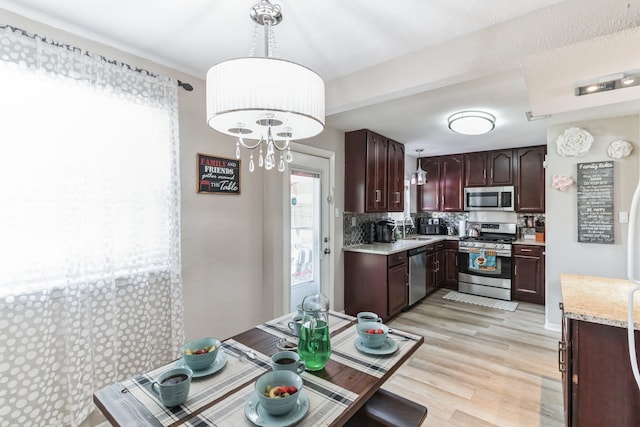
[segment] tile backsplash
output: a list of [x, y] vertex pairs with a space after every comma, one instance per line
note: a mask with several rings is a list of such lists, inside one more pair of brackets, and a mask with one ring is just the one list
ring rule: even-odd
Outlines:
[[[344, 212], [344, 231], [343, 229], [344, 240], [343, 246], [353, 246], [365, 243], [365, 224], [371, 222], [376, 222], [390, 217], [387, 213], [371, 213], [365, 214]], [[452, 226], [456, 229], [457, 236], [458, 221], [467, 218], [467, 212], [455, 213], [448, 213], [435, 212], [429, 213], [410, 214], [415, 225], [417, 218], [440, 218], [442, 223], [445, 227]], [[416, 234], [416, 227], [410, 227], [407, 220], [406, 230], [407, 234]]]
[[[389, 218], [389, 214], [385, 213], [369, 213], [365, 214], [345, 212], [344, 215], [343, 246], [353, 246], [365, 243], [365, 224], [378, 221]], [[442, 224], [446, 227], [451, 226], [455, 228], [455, 234], [458, 235], [458, 225], [460, 220], [468, 220], [469, 216], [467, 212], [433, 212], [427, 213], [410, 214], [415, 225], [417, 218], [440, 218]], [[534, 220], [539, 220], [545, 223], [545, 214], [517, 214], [518, 238], [524, 238], [525, 235], [535, 234], [535, 228], [531, 228], [526, 225], [526, 217], [534, 216]], [[407, 224], [406, 229], [407, 234], [416, 234], [416, 229]]]

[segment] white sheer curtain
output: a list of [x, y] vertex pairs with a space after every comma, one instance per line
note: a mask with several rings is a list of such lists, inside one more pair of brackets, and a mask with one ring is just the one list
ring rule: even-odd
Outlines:
[[179, 150], [176, 82], [64, 45], [9, 27], [0, 29], [0, 383], [0, 425], [77, 425], [93, 410], [92, 393], [96, 389], [175, 359], [184, 337], [183, 326], [180, 250]]

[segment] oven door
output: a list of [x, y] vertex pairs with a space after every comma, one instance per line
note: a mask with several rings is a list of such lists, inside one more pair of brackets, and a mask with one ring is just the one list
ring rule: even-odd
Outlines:
[[512, 260], [510, 251], [498, 251], [489, 249], [475, 248], [463, 248], [459, 249], [458, 259], [459, 275], [459, 280], [475, 283], [485, 283], [489, 285], [503, 287], [510, 287], [510, 283], [512, 274]]

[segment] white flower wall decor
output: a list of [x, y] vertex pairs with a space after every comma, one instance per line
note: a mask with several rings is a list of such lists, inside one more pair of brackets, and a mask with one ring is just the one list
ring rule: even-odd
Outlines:
[[557, 175], [553, 175], [552, 187], [557, 190], [562, 191], [566, 191], [570, 186], [574, 184], [574, 180], [571, 176], [565, 175], [559, 175], [555, 174]]
[[587, 131], [581, 128], [573, 127], [565, 130], [563, 135], [558, 136], [557, 141], [556, 140], [558, 154], [567, 157], [581, 157], [587, 154], [589, 151], [593, 142], [593, 136]]
[[633, 145], [627, 141], [623, 140], [617, 140], [610, 143], [607, 149], [608, 156], [615, 159], [619, 159], [624, 158], [630, 155], [633, 149]]

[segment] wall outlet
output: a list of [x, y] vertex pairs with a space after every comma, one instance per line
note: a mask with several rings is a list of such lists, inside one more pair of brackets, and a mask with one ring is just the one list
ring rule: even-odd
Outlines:
[[619, 223], [628, 223], [629, 219], [628, 214], [628, 212], [624, 211], [626, 212], [619, 212]]

